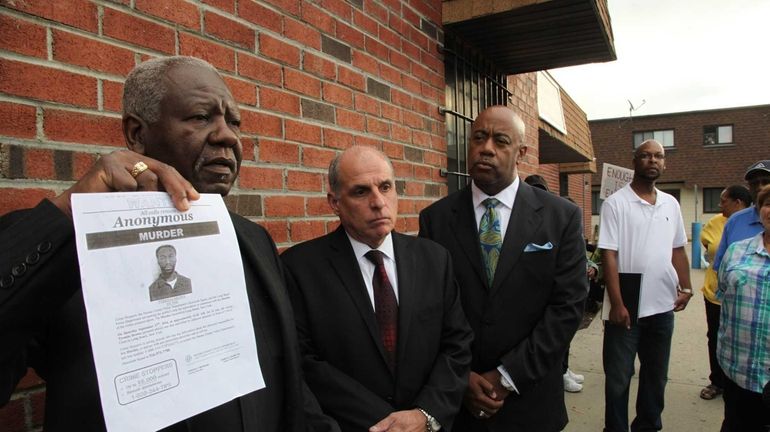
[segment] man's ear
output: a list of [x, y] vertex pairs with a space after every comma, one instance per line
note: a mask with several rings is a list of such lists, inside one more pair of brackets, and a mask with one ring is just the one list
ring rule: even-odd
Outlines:
[[528, 146], [522, 144], [522, 145], [519, 146], [518, 153], [519, 151], [519, 156], [517, 160], [517, 164], [521, 161], [523, 160], [527, 153], [528, 147]]
[[328, 192], [330, 193], [327, 193], [327, 200], [335, 215], [339, 216], [339, 205], [338, 200], [332, 192]]
[[133, 114], [124, 114], [122, 121], [122, 127], [125, 141], [128, 148], [133, 151], [140, 154], [145, 154], [146, 150], [144, 142], [148, 126], [144, 120]]

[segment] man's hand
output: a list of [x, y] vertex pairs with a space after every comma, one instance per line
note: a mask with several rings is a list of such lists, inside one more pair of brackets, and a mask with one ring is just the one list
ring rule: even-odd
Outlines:
[[[510, 393], [499, 384], [499, 372], [495, 369], [480, 375], [471, 370], [469, 380], [469, 385], [464, 396], [464, 406], [475, 418], [487, 418], [493, 415], [503, 406], [505, 397]], [[494, 384], [489, 381], [485, 376], [489, 377], [492, 372], [498, 374]], [[499, 393], [497, 389], [498, 387], [503, 390]]]
[[630, 317], [627, 308], [622, 304], [612, 305], [610, 310], [609, 319], [611, 325], [622, 326], [630, 330]]
[[[181, 211], [187, 211], [190, 207], [189, 201], [199, 199], [199, 194], [190, 183], [179, 174], [175, 168], [151, 158], [128, 150], [120, 150], [101, 157], [92, 166], [86, 174], [71, 187], [58, 196], [50, 200], [63, 212], [71, 218], [71, 206], [70, 197], [72, 193], [89, 193], [123, 191], [166, 191], [170, 195], [175, 207]], [[131, 174], [133, 167], [140, 161], [145, 163], [148, 169], [138, 174], [135, 179]]]
[[674, 312], [678, 312], [685, 309], [689, 301], [692, 297], [692, 294], [687, 293], [679, 291], [674, 306]]
[[369, 428], [369, 432], [425, 432], [427, 419], [423, 413], [417, 409], [408, 410], [393, 412], [373, 426]]
[[588, 267], [587, 270], [587, 275], [589, 280], [595, 280], [595, 279], [597, 275], [597, 271], [595, 267]]

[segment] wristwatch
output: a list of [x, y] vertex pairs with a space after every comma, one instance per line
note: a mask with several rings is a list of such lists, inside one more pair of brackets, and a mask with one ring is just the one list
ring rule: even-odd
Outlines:
[[678, 287], [678, 291], [684, 293], [688, 294], [692, 296], [693, 294], [693, 292], [691, 288], [686, 288]]
[[426, 432], [437, 432], [441, 429], [441, 425], [436, 419], [421, 408], [418, 407], [418, 409], [426, 418]]

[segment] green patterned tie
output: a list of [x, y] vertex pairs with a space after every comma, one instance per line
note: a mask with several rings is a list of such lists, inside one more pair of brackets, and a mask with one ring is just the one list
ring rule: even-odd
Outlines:
[[487, 276], [488, 286], [491, 287], [499, 258], [502, 242], [502, 238], [499, 218], [495, 208], [501, 202], [495, 198], [488, 198], [481, 203], [486, 207], [486, 211], [481, 219], [479, 230], [479, 235], [481, 250]]

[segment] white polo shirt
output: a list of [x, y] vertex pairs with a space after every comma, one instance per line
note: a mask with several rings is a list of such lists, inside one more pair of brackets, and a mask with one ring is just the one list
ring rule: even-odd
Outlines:
[[684, 246], [688, 243], [679, 204], [674, 197], [656, 188], [657, 196], [655, 205], [650, 204], [636, 195], [629, 184], [608, 197], [603, 204], [601, 210], [598, 248], [617, 251], [618, 255], [618, 272], [643, 273], [642, 279], [639, 318], [673, 310], [677, 294], [678, 277], [671, 261], [672, 249]]

